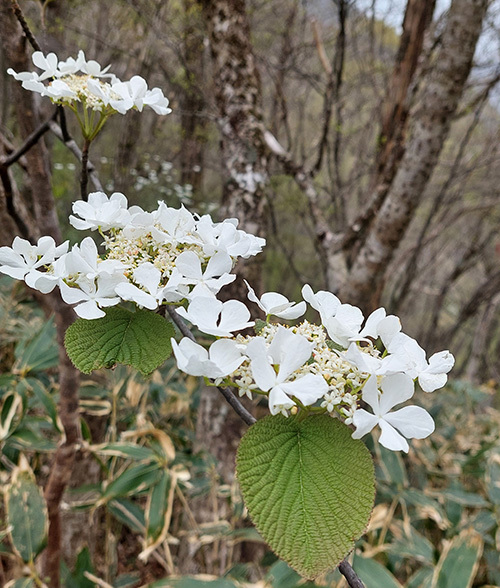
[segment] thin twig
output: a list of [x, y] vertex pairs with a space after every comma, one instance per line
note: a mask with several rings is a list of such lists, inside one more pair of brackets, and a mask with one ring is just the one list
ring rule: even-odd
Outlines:
[[191, 341], [196, 342], [196, 340], [194, 336], [182, 318], [177, 312], [173, 306], [167, 305], [166, 308], [168, 313], [172, 319], [175, 324], [179, 329], [184, 336], [189, 338]]
[[32, 47], [36, 51], [41, 51], [41, 48], [30, 29], [26, 21], [19, 5], [16, 0], [11, 0], [13, 11], [23, 30], [25, 34], [27, 39]]
[[2, 168], [6, 168], [19, 160], [31, 147], [37, 143], [41, 136], [47, 132], [50, 128], [50, 123], [57, 115], [57, 110], [52, 116], [43, 123], [32, 133], [27, 137], [22, 146], [8, 156], [0, 160], [0, 165]]
[[[218, 386], [217, 388], [241, 419], [248, 425], [253, 425], [256, 421], [255, 417], [242, 405], [238, 398], [234, 393], [231, 388], [223, 388]], [[170, 316], [183, 335], [196, 343], [196, 339], [182, 318], [172, 306], [167, 305], [167, 311]]]
[[353, 569], [351, 565], [346, 561], [348, 560], [344, 560], [339, 564], [338, 568], [340, 572], [345, 578], [347, 582], [351, 588], [365, 588], [364, 584]]
[[88, 197], [87, 191], [88, 177], [88, 159], [90, 144], [91, 142], [87, 139], [85, 139], [84, 142], [81, 154], [82, 154], [81, 161], [80, 191], [82, 200], [87, 201]]

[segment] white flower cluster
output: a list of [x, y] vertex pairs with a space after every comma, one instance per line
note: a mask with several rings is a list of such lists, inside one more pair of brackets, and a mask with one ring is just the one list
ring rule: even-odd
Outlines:
[[[0, 247], [0, 271], [44, 293], [59, 287], [64, 301], [76, 305], [75, 311], [83, 319], [96, 319], [106, 315], [102, 309], [127, 300], [152, 311], [164, 303], [178, 306], [177, 312], [204, 333], [219, 338], [207, 349], [187, 338], [172, 344], [179, 369], [191, 375], [209, 378], [219, 385], [237, 387], [240, 396], [267, 395], [271, 414], [290, 415], [302, 410], [315, 413], [327, 413], [355, 426], [353, 437], [360, 438], [378, 425], [381, 430], [380, 443], [389, 449], [408, 451], [407, 438], [425, 438], [434, 430], [434, 423], [427, 411], [417, 406], [407, 406], [392, 412], [393, 407], [413, 397], [416, 380], [425, 392], [431, 392], [445, 385], [455, 358], [447, 351], [436, 353], [427, 361], [425, 352], [415, 340], [401, 332], [400, 320], [380, 307], [365, 320], [360, 308], [341, 303], [331, 292], [315, 292], [306, 284], [302, 290], [303, 301], [296, 304], [277, 292], [267, 292], [259, 298], [248, 284], [248, 296], [266, 315], [266, 322], [261, 322], [256, 336], [243, 336], [237, 332], [254, 325], [246, 305], [238, 300], [219, 301], [216, 296], [222, 287], [236, 279], [231, 271], [237, 258], [249, 258], [262, 250], [266, 241], [238, 229], [236, 218], [214, 223], [209, 215], [195, 216], [183, 207], [174, 210], [160, 201], [156, 211], [148, 212], [137, 206], [128, 206], [127, 198], [119, 192], [109, 196], [97, 191], [86, 201], [74, 202], [70, 223], [79, 230], [99, 230], [106, 253], [101, 256], [93, 239], [88, 237], [69, 250], [68, 243], [57, 246], [51, 237], [42, 237], [35, 246], [17, 236], [12, 247]], [[307, 303], [320, 314], [321, 325], [305, 321], [295, 326], [276, 324], [269, 321], [271, 315], [287, 320], [298, 319], [306, 312]]]
[[[448, 373], [454, 365], [454, 357], [447, 351], [436, 353], [427, 361], [425, 352], [414, 339], [402, 333], [399, 319], [380, 307], [365, 320], [360, 309], [340, 302], [332, 293], [321, 291], [314, 293], [308, 284], [301, 289], [305, 302], [294, 304], [278, 293], [266, 293], [259, 299], [249, 285], [248, 297], [266, 313], [268, 320], [255, 337], [230, 334], [247, 326], [228, 309], [226, 316], [221, 302], [220, 311], [214, 306], [209, 310], [202, 299], [193, 300], [187, 311], [180, 308], [182, 315], [206, 333], [225, 338], [215, 341], [208, 351], [185, 337], [179, 344], [172, 342], [179, 369], [189, 374], [214, 379], [217, 384], [236, 386], [241, 396], [255, 393], [267, 396], [271, 414], [295, 414], [300, 408], [313, 412], [326, 412], [355, 426], [354, 438], [361, 438], [378, 424], [381, 430], [380, 443], [389, 449], [408, 451], [409, 447], [406, 438], [425, 438], [435, 429], [432, 417], [421, 407], [409, 406], [390, 412], [397, 405], [410, 399], [414, 395], [416, 379], [425, 392], [431, 392], [445, 385]], [[305, 321], [296, 327], [269, 323], [270, 314], [290, 320], [303, 316], [307, 303], [321, 314], [321, 326]], [[360, 406], [363, 401], [374, 411], [369, 412]]]
[[59, 60], [55, 53], [44, 54], [39, 51], [33, 53], [32, 58], [34, 65], [40, 69], [43, 73], [25, 72], [16, 73], [11, 67], [6, 71], [16, 79], [22, 82], [22, 87], [48, 97], [55, 103], [64, 103], [71, 106], [76, 102], [81, 102], [85, 108], [110, 114], [116, 112], [124, 114], [131, 109], [142, 111], [144, 106], [148, 106], [160, 115], [170, 114], [169, 102], [160, 88], [149, 89], [145, 80], [139, 76], [134, 76], [128, 81], [122, 81], [113, 74], [108, 72], [109, 66], [102, 68], [100, 64], [93, 60], [86, 60], [84, 52], [80, 50], [76, 59], [71, 57], [64, 61]]
[[238, 229], [236, 219], [228, 219], [220, 223], [214, 223], [208, 214], [197, 218], [183, 207], [179, 209], [169, 208], [161, 201], [156, 211], [148, 212], [137, 206], [128, 207], [127, 197], [120, 193], [114, 193], [109, 198], [102, 192], [90, 193], [88, 202], [78, 201], [74, 203], [70, 223], [79, 230], [98, 230], [104, 237], [105, 256], [100, 256], [94, 240], [88, 236], [70, 250], [67, 242], [56, 247], [52, 237], [42, 237], [35, 246], [17, 236], [11, 247], [0, 247], [0, 272], [20, 280], [43, 293], [49, 293], [58, 285], [64, 302], [77, 305], [74, 310], [83, 319], [95, 319], [105, 316], [103, 308], [115, 305], [123, 301], [131, 301], [142, 307], [154, 310], [161, 304], [191, 301], [186, 317], [200, 324], [214, 335], [229, 336], [227, 326], [233, 327], [236, 320], [240, 329], [253, 324], [249, 322], [250, 314], [245, 305], [239, 301], [219, 302], [215, 296], [223, 286], [233, 281], [236, 276], [230, 273], [237, 258], [248, 258], [260, 252], [266, 241]]

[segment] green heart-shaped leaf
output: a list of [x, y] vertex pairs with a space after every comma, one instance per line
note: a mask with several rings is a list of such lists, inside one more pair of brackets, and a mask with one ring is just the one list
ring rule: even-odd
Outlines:
[[154, 371], [171, 353], [170, 339], [175, 334], [172, 324], [159, 315], [147, 310], [140, 310], [133, 312], [117, 307], [107, 308], [105, 317], [92, 320], [78, 319], [66, 330], [65, 344], [68, 355], [76, 367], [84, 373], [89, 373], [96, 369], [113, 366], [117, 363], [127, 364], [139, 370], [142, 374], [147, 375]]
[[242, 438], [237, 454], [237, 475], [248, 511], [260, 533], [275, 552], [304, 577], [311, 578], [337, 566], [353, 548], [355, 542], [366, 529], [374, 502], [375, 485], [373, 464], [370, 453], [361, 441], [352, 439], [352, 431], [343, 423], [326, 415], [314, 416], [301, 420], [295, 417], [286, 418], [278, 415], [264, 418], [252, 426]]

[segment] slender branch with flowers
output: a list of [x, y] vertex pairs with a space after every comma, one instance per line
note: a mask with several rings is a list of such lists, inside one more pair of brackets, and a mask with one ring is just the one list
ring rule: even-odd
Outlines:
[[[279, 292], [268, 292], [259, 297], [247, 282], [248, 298], [262, 318], [253, 318], [244, 301], [218, 299], [220, 290], [238, 278], [233, 272], [236, 263], [261, 253], [266, 240], [239, 229], [237, 218], [215, 222], [210, 215], [195, 215], [183, 207], [175, 210], [161, 201], [153, 212], [129, 203], [124, 193], [87, 192], [87, 159], [89, 147], [111, 115], [149, 106], [159, 115], [169, 114], [168, 102], [160, 88], [149, 89], [145, 80], [137, 75], [124, 83], [80, 51], [76, 59], [59, 60], [56, 55], [35, 51], [32, 61], [43, 73], [9, 71], [22, 86], [74, 111], [83, 135], [81, 200], [74, 202], [69, 222], [77, 230], [89, 230], [98, 235], [100, 250], [92, 237], [70, 247], [68, 242], [57, 244], [51, 236], [42, 236], [35, 245], [17, 236], [11, 247], [0, 247], [0, 271], [46, 295], [58, 287], [63, 301], [73, 306], [79, 318], [68, 330], [66, 344], [69, 357], [82, 372], [123, 362], [150, 374], [173, 351], [178, 369], [222, 390], [228, 401], [249, 425], [255, 420], [233, 393], [254, 401], [265, 398], [271, 415], [255, 423], [243, 437], [238, 455], [237, 473], [248, 510], [260, 532], [275, 551], [303, 575], [312, 578], [338, 565], [352, 587], [362, 585], [344, 560], [366, 528], [374, 501], [373, 465], [361, 438], [379, 426], [378, 442], [389, 450], [409, 452], [409, 439], [423, 439], [434, 431], [434, 420], [424, 408], [413, 404], [392, 410], [414, 397], [416, 383], [428, 394], [444, 386], [455, 359], [448, 350], [429, 357], [416, 341], [402, 332], [400, 320], [380, 307], [365, 319], [360, 309], [340, 301], [334, 294], [302, 286], [303, 301], [295, 304]], [[214, 338], [207, 348], [198, 343], [183, 321], [189, 322], [205, 336]], [[178, 341], [166, 327], [165, 309], [184, 336]], [[301, 320], [307, 310], [320, 316], [318, 323]]]

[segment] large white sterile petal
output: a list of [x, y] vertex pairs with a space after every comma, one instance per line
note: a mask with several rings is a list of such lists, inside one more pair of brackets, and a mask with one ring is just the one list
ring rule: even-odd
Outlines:
[[409, 446], [405, 438], [396, 431], [387, 421], [381, 420], [379, 423], [382, 432], [379, 438], [379, 443], [388, 449], [395, 451], [403, 451], [407, 453], [409, 449]]
[[282, 413], [291, 408], [297, 404], [286, 395], [286, 394], [279, 386], [275, 386], [271, 391], [268, 398], [269, 406], [270, 411], [273, 416], [281, 412]]
[[306, 311], [307, 307], [305, 302], [301, 301], [300, 303], [290, 303], [290, 307], [280, 311], [273, 309], [273, 312], [270, 313], [273, 315], [286, 320], [293, 320], [298, 318], [303, 315]]
[[259, 300], [255, 292], [245, 279], [245, 283], [248, 289], [248, 297], [250, 301], [254, 302], [268, 315], [273, 315], [288, 320], [293, 320], [304, 314], [306, 307], [305, 301], [298, 304], [291, 302], [282, 294], [275, 292], [268, 292], [263, 294]]
[[426, 373], [437, 374], [447, 373], [453, 368], [455, 361], [454, 356], [447, 350], [433, 354], [429, 360], [429, 366], [426, 370], [425, 369]]
[[118, 283], [115, 289], [116, 294], [123, 300], [135, 302], [138, 306], [147, 308], [154, 311], [158, 306], [158, 302], [155, 296], [148, 293], [134, 285], [128, 282]]
[[81, 318], [88, 320], [92, 320], [104, 317], [106, 313], [99, 308], [95, 300], [89, 300], [81, 304], [77, 305], [74, 309], [77, 315]]
[[178, 314], [190, 321], [193, 324], [199, 326], [199, 324], [216, 325], [222, 308], [223, 303], [215, 298], [211, 298], [207, 297], [203, 298], [199, 297], [192, 300], [189, 305], [187, 310], [183, 307], [177, 308]]
[[194, 376], [200, 376], [204, 375], [204, 368], [203, 364], [208, 361], [208, 352], [200, 345], [186, 337], [184, 337], [178, 345], [174, 338], [171, 338], [172, 349], [179, 369], [184, 372]]
[[155, 87], [150, 90], [147, 90], [143, 100], [144, 104], [150, 106], [156, 113], [160, 115], [164, 115], [168, 114], [173, 111], [169, 108], [168, 109], [169, 101], [164, 95], [163, 92], [160, 88]]
[[438, 374], [434, 374], [426, 372], [421, 372], [418, 377], [418, 381], [422, 390], [428, 393], [434, 392], [436, 390], [442, 388], [446, 384], [447, 380], [447, 374], [442, 373]]
[[204, 279], [215, 278], [222, 276], [223, 274], [230, 273], [232, 269], [232, 262], [231, 258], [227, 253], [223, 252], [217, 252], [214, 256], [210, 258], [204, 273]]
[[267, 346], [263, 337], [254, 337], [248, 344], [246, 348], [246, 354], [251, 360], [251, 368], [253, 377], [258, 387], [265, 392], [271, 389], [276, 384], [277, 376], [275, 371], [271, 364]]
[[331, 292], [321, 291], [314, 293], [311, 287], [307, 284], [302, 287], [302, 295], [305, 301], [309, 303], [311, 307], [312, 307], [319, 312], [323, 322], [327, 318], [335, 315], [341, 304], [340, 300]]
[[[191, 300], [197, 297], [213, 297], [226, 285], [233, 282], [236, 278], [236, 274], [226, 274], [218, 278], [214, 278], [206, 280], [200, 281], [186, 297]], [[185, 279], [181, 281], [185, 284]]]
[[386, 317], [386, 313], [385, 308], [381, 307], [372, 312], [368, 317], [363, 328], [360, 332], [358, 336], [359, 338], [370, 337], [374, 339], [378, 338], [378, 326], [381, 320]]
[[6, 246], [2, 246], [4, 247], [0, 247], [0, 264], [7, 265], [13, 267], [26, 267], [26, 263], [25, 259], [21, 255], [21, 254], [13, 250], [13, 248]]
[[23, 280], [28, 270], [26, 266], [22, 267], [15, 267], [4, 265], [0, 267], [0, 272], [13, 278], [19, 280]]
[[61, 282], [60, 285], [61, 296], [64, 301], [68, 304], [75, 304], [84, 300], [88, 300], [88, 295], [82, 290], [78, 288], [70, 287], [64, 282]]
[[238, 345], [235, 341], [226, 339], [221, 339], [216, 341], [210, 346], [209, 353], [210, 360], [219, 368], [222, 376], [228, 375], [236, 370], [245, 360], [246, 356], [242, 354]]
[[[295, 334], [287, 330], [283, 329], [288, 334], [281, 339], [282, 348], [279, 351], [281, 359], [278, 375], [278, 382], [283, 382], [294, 372], [305, 364], [310, 359], [314, 344], [301, 335]], [[270, 349], [271, 350], [278, 334], [273, 339]], [[273, 357], [277, 352], [273, 349]], [[280, 329], [278, 333], [282, 330]]]
[[7, 71], [8, 74], [11, 75], [18, 81], [26, 82], [27, 81], [35, 81], [35, 82], [39, 80], [38, 74], [34, 72], [18, 72], [20, 73], [15, 72], [12, 68], [8, 68]]
[[46, 86], [36, 78], [34, 77], [30, 79], [25, 79], [22, 83], [22, 88], [41, 94], [43, 97], [45, 94]]
[[387, 415], [383, 418], [399, 431], [407, 438], [413, 438], [422, 439], [428, 436], [434, 431], [435, 427], [434, 421], [428, 412], [421, 407], [415, 406], [408, 406]]
[[63, 81], [59, 79], [55, 79], [50, 85], [46, 86], [42, 95], [48, 96], [52, 98], [57, 99], [65, 97], [70, 98], [76, 98], [77, 94]]
[[158, 291], [161, 278], [161, 272], [150, 262], [145, 262], [141, 264], [134, 270], [133, 275], [134, 281], [148, 290], [150, 294], [156, 297]]
[[249, 321], [250, 317], [250, 312], [243, 302], [235, 300], [230, 300], [223, 303], [220, 322], [220, 328], [225, 331], [230, 332], [242, 330], [255, 324], [254, 321]]
[[403, 333], [399, 333], [394, 336], [387, 347], [387, 350], [393, 355], [401, 359], [405, 364], [405, 372], [413, 378], [417, 377], [420, 371], [425, 370], [428, 366], [425, 355], [425, 351], [420, 346], [414, 339]]
[[47, 79], [51, 77], [55, 77], [59, 74], [58, 69], [58, 56], [54, 53], [50, 53], [46, 56], [40, 51], [35, 51], [32, 56], [32, 60], [35, 66], [36, 66], [40, 69], [44, 70], [44, 73], [39, 76], [39, 80], [43, 80]]
[[377, 380], [376, 376], [370, 376], [363, 386], [362, 397], [363, 401], [367, 403], [373, 410], [375, 414], [378, 418], [381, 414], [380, 412], [379, 393], [377, 384]]
[[201, 261], [198, 255], [193, 251], [183, 251], [177, 258], [176, 261], [176, 268], [183, 276], [187, 278], [191, 278], [197, 281], [202, 279]]
[[369, 432], [377, 425], [379, 421], [378, 417], [368, 412], [364, 409], [357, 409], [353, 416], [353, 423], [357, 430], [351, 435], [355, 439], [359, 439]]
[[395, 374], [383, 377], [381, 385], [382, 392], [380, 395], [380, 408], [381, 414], [386, 414], [395, 406], [411, 398], [414, 393], [414, 382], [407, 374]]
[[351, 363], [362, 372], [371, 374], [375, 374], [382, 364], [382, 360], [367, 353], [363, 353], [355, 342], [352, 342], [349, 346], [347, 350], [343, 355], [345, 359]]
[[263, 310], [268, 314], [273, 314], [277, 316], [277, 314], [290, 308], [293, 304], [283, 295], [279, 293], [273, 292], [267, 292], [262, 295], [260, 300]]
[[401, 331], [401, 324], [400, 320], [397, 316], [393, 315], [389, 315], [380, 321], [377, 327], [378, 334], [380, 337], [386, 349], [390, 343], [395, 336]]
[[306, 406], [311, 405], [328, 392], [328, 385], [322, 375], [307, 374], [291, 382], [280, 383], [280, 387], [287, 395], [296, 397]]

